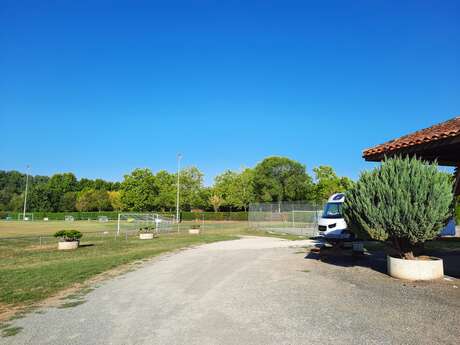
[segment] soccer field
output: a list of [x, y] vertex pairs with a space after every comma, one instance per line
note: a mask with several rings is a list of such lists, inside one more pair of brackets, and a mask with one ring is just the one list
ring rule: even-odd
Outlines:
[[58, 221], [0, 221], [0, 238], [11, 237], [19, 237], [40, 236], [53, 235], [56, 231], [64, 229], [74, 229], [86, 233], [91, 232], [116, 231], [117, 227], [117, 222], [115, 221], [104, 222], [92, 221], [74, 221], [74, 222]]
[[[96, 220], [86, 220], [69, 222], [65, 221], [10, 221], [0, 220], [0, 238], [25, 237], [52, 236], [56, 231], [64, 229], [74, 229], [84, 233], [102, 233], [104, 232], [113, 233], [117, 231], [117, 221], [100, 222]], [[199, 224], [204, 231], [209, 230], [221, 230], [245, 227], [248, 223], [244, 221], [207, 221], [205, 222], [185, 221], [179, 224], [179, 230], [188, 230], [192, 224]], [[174, 224], [171, 230], [176, 231], [178, 225]]]

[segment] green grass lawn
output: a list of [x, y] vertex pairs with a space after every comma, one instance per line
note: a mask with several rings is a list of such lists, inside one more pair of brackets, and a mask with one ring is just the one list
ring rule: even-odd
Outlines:
[[[194, 222], [182, 223], [179, 232], [164, 234], [152, 240], [139, 240], [135, 233], [127, 238], [123, 236], [115, 238], [116, 222], [107, 223], [76, 221], [70, 224], [62, 221], [48, 222], [34, 222], [2, 221], [0, 225], [0, 314], [13, 307], [31, 305], [54, 295], [78, 283], [82, 283], [99, 274], [122, 265], [153, 257], [162, 253], [204, 243], [235, 239], [242, 235], [252, 235], [278, 237], [292, 240], [303, 239], [295, 235], [281, 235], [259, 231], [249, 230], [246, 222], [218, 222], [201, 224], [201, 235], [189, 235], [187, 231]], [[83, 232], [82, 246], [75, 251], [57, 251], [57, 240], [50, 236], [56, 231], [65, 228], [72, 228]], [[457, 239], [449, 241], [433, 241], [426, 244], [430, 248], [459, 249], [460, 243]], [[382, 244], [371, 242], [370, 246], [374, 245], [378, 249], [382, 248]], [[40, 245], [39, 236], [44, 236]]]
[[[181, 225], [181, 231], [162, 235], [152, 240], [139, 240], [135, 234], [127, 238], [114, 236], [115, 224], [81, 221], [77, 221], [70, 224], [63, 222], [0, 222], [0, 313], [14, 306], [26, 306], [45, 299], [78, 283], [83, 283], [92, 277], [121, 265], [130, 263], [155, 256], [165, 252], [175, 250], [193, 245], [235, 239], [242, 235], [276, 236], [264, 232], [252, 231], [247, 229], [247, 222], [205, 224], [200, 235], [189, 235], [187, 230], [191, 225], [186, 223]], [[57, 251], [57, 240], [51, 237], [46, 237], [41, 246], [38, 239], [40, 235], [49, 236], [61, 228], [70, 228], [79, 230], [85, 233], [81, 241], [81, 247], [73, 251]], [[299, 239], [299, 236], [280, 236], [287, 239]], [[17, 239], [7, 239], [16, 236], [22, 236]], [[101, 231], [110, 231], [105, 236]], [[97, 230], [100, 234], [93, 234]]]

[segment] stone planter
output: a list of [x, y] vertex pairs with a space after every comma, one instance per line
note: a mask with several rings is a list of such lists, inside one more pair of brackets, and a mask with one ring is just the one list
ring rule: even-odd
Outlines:
[[152, 239], [154, 238], [154, 234], [152, 233], [140, 233], [139, 236], [140, 239], [143, 240]]
[[387, 270], [389, 275], [396, 278], [414, 281], [417, 280], [430, 280], [439, 279], [444, 276], [443, 264], [443, 260], [435, 257], [431, 257], [427, 260], [406, 260], [389, 256], [387, 256]]
[[193, 234], [196, 235], [200, 234], [200, 229], [189, 229], [189, 234]]
[[58, 243], [58, 250], [70, 250], [77, 249], [79, 245], [79, 241], [61, 241], [59, 242]]

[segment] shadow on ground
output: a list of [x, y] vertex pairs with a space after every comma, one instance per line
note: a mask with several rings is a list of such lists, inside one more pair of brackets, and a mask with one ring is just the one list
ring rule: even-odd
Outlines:
[[[331, 248], [323, 247], [321, 248], [313, 248], [305, 257], [305, 259], [319, 260], [325, 263], [337, 266], [346, 267], [366, 267], [381, 273], [386, 274], [387, 270], [386, 263], [386, 253], [382, 250], [371, 250], [366, 252], [362, 255], [354, 255], [351, 249]], [[444, 263], [444, 273], [446, 275], [460, 279], [460, 250], [439, 251], [427, 250], [424, 254], [437, 257], [442, 258]]]
[[362, 255], [354, 255], [350, 249], [330, 248], [323, 247], [321, 248], [316, 248], [310, 251], [305, 257], [306, 259], [319, 260], [325, 263], [337, 266], [346, 267], [353, 267], [357, 266], [362, 267], [366, 267], [385, 274], [386, 272], [386, 257], [383, 251], [369, 252]]

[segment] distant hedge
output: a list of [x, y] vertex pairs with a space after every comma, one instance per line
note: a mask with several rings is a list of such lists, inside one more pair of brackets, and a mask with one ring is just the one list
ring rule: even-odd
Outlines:
[[[64, 220], [66, 216], [73, 216], [75, 220], [96, 220], [101, 216], [106, 216], [110, 220], [117, 220], [119, 212], [111, 211], [103, 211], [101, 212], [33, 212], [34, 220], [42, 220], [46, 217], [50, 220]], [[181, 220], [202, 220], [229, 221], [248, 221], [248, 212], [181, 212]], [[13, 220], [17, 220], [19, 212], [10, 212], [0, 211], [0, 219], [5, 219], [10, 216]], [[171, 217], [176, 214], [171, 213], [157, 212], [153, 212]]]
[[230, 221], [228, 220], [235, 221], [248, 221], [248, 212], [181, 212], [181, 220], [206, 220], [225, 221], [223, 220]]

